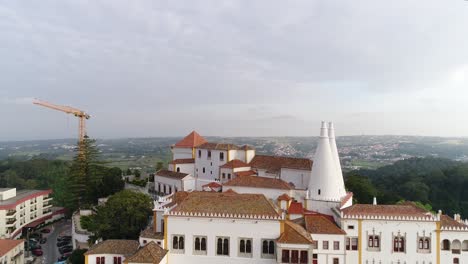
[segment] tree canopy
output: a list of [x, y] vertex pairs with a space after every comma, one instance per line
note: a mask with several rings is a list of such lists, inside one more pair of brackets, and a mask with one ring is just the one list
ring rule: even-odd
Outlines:
[[153, 201], [148, 195], [130, 190], [123, 190], [109, 197], [108, 201], [103, 205], [96, 208], [95, 213], [81, 223], [85, 223], [85, 228], [95, 235], [91, 238], [94, 240], [101, 238], [105, 240], [108, 239], [138, 239], [141, 230], [147, 226], [149, 217], [151, 215], [153, 207]]

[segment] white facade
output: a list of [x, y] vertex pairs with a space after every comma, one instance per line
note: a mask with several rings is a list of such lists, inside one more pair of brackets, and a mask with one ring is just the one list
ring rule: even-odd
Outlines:
[[0, 197], [2, 197], [0, 208], [0, 237], [5, 238], [18, 238], [21, 234], [22, 228], [28, 224], [35, 221], [41, 220], [45, 221], [53, 216], [52, 207], [52, 195], [51, 197], [52, 190], [46, 190], [42, 191], [38, 190], [26, 190], [16, 191], [16, 188], [6, 188], [4, 189], [0, 189]]
[[304, 190], [308, 188], [310, 177], [311, 179], [311, 171], [307, 170], [302, 170], [286, 168], [281, 168], [280, 174], [279, 178], [288, 183], [292, 183], [294, 185], [295, 189], [302, 189]]
[[[280, 220], [274, 220], [245, 219], [225, 218], [193, 217], [187, 217], [173, 216], [169, 215], [167, 229], [167, 244], [170, 251], [169, 256], [170, 263], [197, 263], [216, 264], [225, 262], [230, 263], [276, 263], [274, 256], [262, 256], [261, 245], [263, 239], [274, 240], [278, 238], [280, 234]], [[229, 256], [220, 256], [216, 254], [217, 238], [227, 238], [229, 241]], [[240, 254], [239, 249], [240, 239], [250, 239], [252, 244], [252, 254]], [[206, 238], [206, 252], [196, 252], [194, 248], [194, 241], [196, 237], [202, 237]], [[185, 244], [184, 250], [174, 250], [172, 244], [174, 236], [184, 236]]]
[[91, 254], [86, 256], [87, 258], [87, 264], [97, 264], [96, 258], [98, 257], [100, 258], [104, 258], [104, 263], [102, 262], [99, 263], [101, 264], [115, 264], [114, 261], [114, 257], [121, 258], [121, 263], [123, 263], [125, 259], [125, 256], [121, 254]]
[[172, 147], [173, 158], [174, 160], [179, 159], [186, 159], [193, 158], [193, 149], [191, 148], [184, 148], [174, 147], [173, 149]]

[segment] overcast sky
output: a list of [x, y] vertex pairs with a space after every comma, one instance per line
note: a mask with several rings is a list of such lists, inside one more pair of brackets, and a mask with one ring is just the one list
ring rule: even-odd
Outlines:
[[85, 110], [93, 116], [88, 123], [88, 134], [95, 138], [158, 136], [182, 136], [195, 129], [204, 136], [317, 136], [321, 120], [334, 120], [338, 135], [377, 134], [397, 134], [451, 136], [468, 136], [468, 0], [402, 0], [382, 1], [370, 0], [238, 1], [76, 0], [60, 0], [22, 1], [0, 0], [0, 140], [15, 140], [77, 137], [77, 121], [75, 117], [30, 104], [33, 97], [59, 104], [70, 105]]

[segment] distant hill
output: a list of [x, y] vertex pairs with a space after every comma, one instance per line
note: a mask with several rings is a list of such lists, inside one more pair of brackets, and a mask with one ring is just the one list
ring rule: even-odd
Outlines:
[[[343, 166], [346, 171], [362, 168], [377, 168], [391, 164], [397, 161], [413, 157], [424, 157], [428, 156], [445, 158], [462, 161], [468, 160], [468, 139], [457, 138], [422, 137], [412, 136], [347, 136], [336, 138]], [[160, 137], [156, 138], [133, 138], [111, 139], [98, 139], [97, 143], [104, 159], [109, 162], [109, 166], [117, 166], [123, 169], [130, 167], [138, 167], [148, 171], [152, 170], [158, 161], [168, 162], [171, 157], [170, 146], [182, 138], [175, 137]], [[207, 137], [208, 141], [214, 141], [241, 144], [248, 144], [256, 147], [257, 153], [275, 155], [313, 158], [318, 137], [235, 137], [231, 138]], [[29, 159], [33, 157], [40, 157], [52, 159], [70, 160], [73, 155], [76, 139], [56, 139], [52, 140], [6, 142], [0, 142], [0, 159], [10, 158], [21, 159]]]

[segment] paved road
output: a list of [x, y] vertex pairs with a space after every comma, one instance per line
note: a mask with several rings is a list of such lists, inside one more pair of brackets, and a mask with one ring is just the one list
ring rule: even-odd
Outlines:
[[50, 227], [45, 228], [51, 228], [52, 232], [43, 236], [47, 238], [47, 242], [42, 246], [44, 254], [42, 260], [42, 264], [50, 264], [55, 263], [60, 255], [56, 246], [57, 241], [57, 237], [63, 235], [69, 235], [71, 231], [71, 222], [63, 220], [56, 223]]

